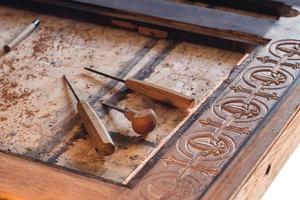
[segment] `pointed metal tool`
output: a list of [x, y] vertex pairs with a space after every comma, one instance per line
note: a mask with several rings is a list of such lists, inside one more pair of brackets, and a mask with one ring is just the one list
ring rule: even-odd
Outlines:
[[115, 147], [113, 142], [107, 130], [104, 125], [95, 112], [88, 103], [88, 102], [81, 100], [79, 98], [72, 86], [68, 80], [64, 75], [63, 77], [73, 94], [77, 101], [77, 106], [78, 112], [85, 128], [88, 134], [90, 142], [94, 145], [97, 151], [98, 152], [103, 155], [106, 156], [113, 154]]
[[90, 68], [85, 67], [85, 69], [92, 72], [112, 79], [121, 82], [125, 83], [126, 86], [130, 89], [134, 91], [157, 100], [174, 106], [179, 108], [186, 109], [190, 109], [194, 107], [195, 105], [195, 99], [172, 90], [144, 81], [139, 80], [132, 78], [125, 80], [106, 74], [95, 70]]

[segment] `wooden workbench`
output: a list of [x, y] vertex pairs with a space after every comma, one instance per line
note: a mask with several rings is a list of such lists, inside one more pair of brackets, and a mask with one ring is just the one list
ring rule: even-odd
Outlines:
[[[299, 76], [300, 62], [299, 19], [297, 2], [289, 1], [282, 3], [268, 0], [272, 12], [256, 11], [228, 4], [207, 8], [207, 2], [187, 4], [183, 1], [176, 2], [159, 0], [143, 1], [103, 1], [94, 1], [92, 7], [88, 1], [74, 1], [70, 2], [54, 1], [48, 5], [49, 1], [33, 1], [25, 5], [17, 1], [10, 2], [0, 1], [0, 44], [4, 44], [24, 26], [36, 18], [41, 19], [41, 26], [11, 52], [7, 54], [1, 52], [0, 67], [0, 199], [185, 199], [259, 199], [265, 190], [299, 142], [300, 116], [299, 112], [300, 92]], [[82, 98], [88, 101], [104, 122], [117, 146], [116, 152], [111, 156], [99, 156], [89, 142], [76, 112], [76, 102], [61, 78], [63, 74], [67, 75]], [[88, 66], [122, 78], [133, 77], [155, 83], [196, 98], [196, 107], [188, 112], [171, 107], [130, 91], [121, 84], [82, 70]], [[158, 116], [158, 127], [145, 138], [137, 138], [129, 123], [121, 113], [103, 108], [99, 100], [106, 100], [124, 108], [137, 109], [152, 108]]]

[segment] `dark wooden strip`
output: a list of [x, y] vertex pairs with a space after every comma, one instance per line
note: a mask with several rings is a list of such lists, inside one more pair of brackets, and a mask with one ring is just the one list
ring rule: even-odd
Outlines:
[[[281, 105], [277, 105], [277, 107], [273, 109], [268, 117], [268, 123], [263, 123], [257, 130], [257, 134], [252, 135], [250, 139], [239, 149], [237, 154], [228, 165], [226, 165], [221, 173], [214, 180], [208, 188], [202, 194], [201, 199], [231, 199], [236, 194], [237, 190], [245, 181], [253, 171], [251, 171], [261, 163], [261, 161], [266, 155], [279, 138], [281, 138], [282, 130], [290, 121], [296, 109], [300, 104], [299, 94], [300, 90], [300, 78], [298, 77], [293, 86], [289, 88], [285, 95], [281, 100]], [[281, 161], [287, 158], [279, 158]], [[260, 177], [260, 179], [264, 179], [267, 177]], [[283, 142], [279, 145], [286, 145]], [[277, 166], [273, 166], [275, 169]], [[285, 150], [289, 151], [290, 149]]]
[[277, 2], [281, 2], [291, 6], [299, 6], [300, 5], [300, 1], [298, 0], [271, 0]]
[[80, 21], [88, 22], [101, 25], [108, 26], [112, 26], [118, 28], [125, 28], [116, 25], [111, 21], [115, 20], [133, 24], [134, 29], [127, 29], [133, 31], [138, 31], [137, 27], [140, 26], [164, 31], [168, 33], [168, 39], [188, 42], [195, 43], [203, 45], [215, 47], [223, 49], [245, 53], [249, 53], [250, 52], [257, 47], [257, 43], [249, 41], [236, 40], [235, 38], [230, 39], [226, 38], [221, 38], [216, 35], [209, 36], [190, 32], [173, 28], [168, 28], [161, 26], [156, 25], [142, 22], [138, 22], [131, 20], [117, 19], [94, 12], [89, 12], [84, 9], [81, 10], [72, 8], [72, 6], [64, 6], [52, 5], [53, 1], [47, 2], [48, 4], [35, 1], [28, 1], [14, 0], [8, 1], [0, 0], [0, 4], [18, 9], [27, 10], [34, 12], [40, 13], [46, 15], [50, 15], [59, 17], [64, 18], [69, 18], [73, 20]]
[[33, 0], [33, 1], [62, 6], [100, 14], [108, 16], [121, 18], [158, 25], [165, 27], [206, 35], [238, 41], [245, 41], [260, 44], [265, 44], [269, 39], [264, 37], [264, 36], [276, 21], [273, 19], [260, 19], [255, 17], [211, 9], [189, 5], [159, 0], [100, 0], [96, 1], [90, 0], [76, 0], [68, 1], [56, 0], [51, 2], [43, 0]]
[[267, 0], [263, 1], [259, 0], [243, 0], [239, 1], [225, 0], [190, 0], [194, 2], [199, 2], [206, 3], [212, 6], [221, 6], [248, 11], [262, 14], [269, 15], [277, 17], [284, 16], [288, 17], [294, 14], [292, 11], [291, 4], [285, 4], [284, 1], [279, 1]]

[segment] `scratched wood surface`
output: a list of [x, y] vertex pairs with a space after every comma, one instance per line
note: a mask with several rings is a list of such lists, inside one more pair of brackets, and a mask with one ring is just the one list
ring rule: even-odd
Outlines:
[[[148, 160], [169, 137], [174, 136], [162, 149], [143, 169], [139, 170], [145, 164], [125, 167], [118, 157], [111, 159], [95, 157], [85, 139], [86, 135], [75, 115], [74, 100], [59, 77], [53, 80], [56, 84], [62, 84], [56, 99], [64, 98], [66, 109], [56, 115], [65, 116], [68, 121], [59, 121], [57, 127], [64, 127], [56, 131], [53, 137], [41, 145], [34, 149], [25, 149], [23, 154], [17, 152], [21, 157], [34, 158], [51, 163], [52, 167], [6, 154], [11, 151], [17, 153], [8, 148], [0, 155], [0, 195], [10, 198], [16, 196], [27, 199], [107, 199], [196, 199], [200, 197], [204, 199], [223, 199], [251, 197], [257, 198], [274, 176], [260, 177], [265, 170], [257, 170], [260, 165], [264, 168], [271, 164], [270, 174], [276, 173], [278, 166], [282, 163], [281, 156], [287, 157], [285, 149], [280, 143], [284, 141], [287, 146], [293, 137], [292, 147], [298, 141], [297, 132], [299, 125], [293, 122], [293, 129], [281, 130], [289, 121], [299, 103], [299, 75], [300, 45], [298, 17], [281, 17], [265, 33], [264, 37], [274, 39], [269, 44], [253, 52], [236, 67], [228, 66], [232, 72], [223, 84], [215, 90], [216, 86], [226, 77], [226, 73], [215, 80], [215, 85], [206, 86], [213, 94], [203, 103], [210, 91], [200, 91], [201, 95], [196, 94], [198, 108], [193, 115], [187, 114], [155, 104], [150, 100], [125, 90], [121, 85], [82, 71], [79, 66], [75, 72], [67, 74], [72, 80], [80, 94], [90, 102], [109, 127], [111, 134], [118, 145], [118, 155], [125, 156], [132, 155], [127, 146], [134, 146], [135, 153], [140, 144], [150, 149], [146, 154], [142, 153], [128, 159], [139, 162], [139, 156], [144, 155], [144, 161]], [[149, 39], [141, 52], [136, 48], [137, 55], [144, 51], [143, 56], [133, 56], [124, 68], [111, 72], [111, 68], [105, 68], [106, 72], [117, 74], [123, 77], [133, 76], [155, 82], [162, 82], [166, 85], [189, 95], [189, 84], [181, 90], [184, 84], [175, 85], [172, 78], [181, 80], [177, 74], [193, 79], [185, 73], [178, 61], [195, 59], [198, 51], [205, 55], [209, 53], [208, 57], [195, 62], [201, 69], [222, 68], [225, 62], [221, 59], [221, 66], [208, 62], [219, 51], [227, 55], [226, 51], [175, 41], [153, 40]], [[128, 123], [115, 112], [106, 113], [99, 103], [101, 97], [122, 106], [139, 108], [152, 107], [158, 112], [164, 111], [157, 131], [143, 140], [127, 139], [121, 135], [129, 135], [134, 134], [128, 128]], [[94, 176], [103, 178], [114, 170], [110, 180], [121, 183], [129, 183], [129, 188], [77, 175], [65, 169], [74, 169]], [[7, 90], [11, 87], [17, 89], [18, 85], [9, 83], [3, 97], [28, 98], [34, 97], [35, 91], [23, 91], [23, 95], [10, 94]], [[1, 120], [5, 122], [17, 117], [7, 114], [11, 108], [22, 103], [13, 101], [12, 105], [7, 105], [7, 101], [2, 104], [7, 110]], [[9, 77], [17, 69], [10, 69], [8, 65], [2, 70], [6, 72], [3, 77]], [[252, 191], [246, 188], [257, 180], [261, 187]], [[15, 53], [27, 50], [31, 43], [27, 41]], [[86, 84], [92, 78], [98, 86], [97, 90]], [[102, 69], [101, 61], [96, 60], [93, 68]], [[167, 72], [173, 75], [164, 79], [162, 72]], [[208, 71], [198, 74], [205, 80]], [[14, 53], [1, 57], [14, 59]], [[78, 22], [80, 27], [78, 31], [88, 24]], [[22, 18], [35, 15], [26, 12]], [[109, 161], [115, 164], [107, 171]], [[165, 137], [153, 140], [152, 136], [161, 136]], [[60, 21], [62, 26], [66, 26], [65, 19]], [[80, 55], [77, 50], [69, 55]], [[53, 165], [63, 167], [63, 169], [52, 168]], [[116, 176], [118, 170], [126, 172]], [[197, 72], [188, 70], [187, 74], [198, 73]], [[46, 80], [49, 90], [54, 90]], [[16, 138], [23, 134], [11, 134]], [[198, 48], [183, 48], [184, 45]], [[79, 40], [73, 40], [71, 47]], [[123, 58], [132, 54], [124, 53]], [[197, 79], [198, 88], [202, 83]], [[166, 137], [165, 133], [166, 129], [170, 130]], [[25, 65], [18, 60], [19, 66]], [[211, 64], [206, 68], [203, 63]], [[127, 43], [121, 43], [127, 49]], [[133, 100], [141, 103], [132, 104]], [[64, 111], [73, 110], [69, 114]], [[179, 123], [184, 125], [178, 129]], [[252, 194], [258, 190], [257, 196]], [[32, 35], [31, 40], [38, 36]], [[177, 53], [181, 47], [182, 53]], [[62, 72], [68, 71], [62, 67]], [[20, 110], [26, 107], [20, 105]], [[131, 44], [135, 46], [135, 39]], [[175, 123], [174, 116], [178, 117]], [[162, 66], [167, 61], [166, 65]]]
[[[148, 98], [128, 91], [115, 82], [84, 71], [83, 67], [92, 65], [96, 69], [124, 78], [132, 76], [165, 86], [196, 98], [197, 103], [196, 110], [206, 99], [223, 81], [242, 57], [242, 54], [178, 41], [152, 39], [130, 32], [97, 25], [23, 11], [1, 6], [0, 11], [0, 43], [4, 44], [25, 25], [36, 18], [41, 19], [41, 27], [23, 42], [12, 52], [0, 58], [1, 87], [0, 94], [0, 150], [35, 159], [112, 181], [127, 184], [131, 179], [192, 114], [163, 105]], [[105, 123], [117, 145], [117, 150], [114, 155], [107, 157], [99, 157], [86, 139], [86, 135], [76, 114], [75, 101], [62, 79], [62, 74], [66, 74], [73, 84], [80, 97], [90, 102]], [[144, 139], [137, 139], [127, 120], [119, 113], [112, 111], [106, 112], [100, 103], [101, 98], [115, 103], [124, 108], [138, 109], [149, 108], [154, 109], [158, 116], [158, 127]]]

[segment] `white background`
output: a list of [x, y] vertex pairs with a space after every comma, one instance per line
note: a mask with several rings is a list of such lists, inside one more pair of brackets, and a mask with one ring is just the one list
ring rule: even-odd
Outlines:
[[263, 200], [300, 200], [300, 144], [298, 147], [288, 160], [271, 185], [266, 192], [262, 199]]

